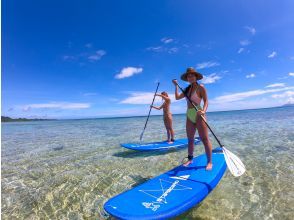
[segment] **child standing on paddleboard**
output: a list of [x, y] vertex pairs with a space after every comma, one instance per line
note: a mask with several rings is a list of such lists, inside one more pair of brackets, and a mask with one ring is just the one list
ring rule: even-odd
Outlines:
[[164, 124], [166, 128], [167, 132], [167, 141], [170, 145], [171, 144], [174, 142], [174, 132], [172, 126], [172, 115], [170, 109], [171, 100], [166, 92], [162, 92], [161, 94], [157, 94], [155, 95], [163, 98], [164, 102], [160, 107], [151, 106], [151, 108], [153, 108], [159, 110], [163, 109], [163, 114]]
[[[203, 85], [198, 83], [197, 80], [201, 80], [203, 77], [203, 75], [196, 71], [191, 67], [186, 70], [186, 72], [182, 74], [181, 78], [183, 81], [187, 81], [191, 84], [185, 89], [184, 93], [179, 94], [178, 91], [177, 80], [173, 80], [175, 87], [175, 96], [176, 100], [182, 99], [187, 95], [193, 103], [197, 106], [198, 111], [194, 108], [192, 104], [187, 100], [187, 111], [186, 130], [188, 141], [188, 161], [182, 165], [187, 166], [192, 163], [193, 159], [194, 145], [194, 141], [196, 129], [197, 129], [200, 137], [205, 147], [207, 158], [207, 163], [206, 170], [212, 170], [212, 146], [210, 141], [208, 137], [208, 129], [204, 121], [201, 116], [201, 115], [205, 117], [205, 114], [208, 107], [208, 100], [206, 90]], [[204, 103], [203, 108], [200, 105], [202, 99]]]

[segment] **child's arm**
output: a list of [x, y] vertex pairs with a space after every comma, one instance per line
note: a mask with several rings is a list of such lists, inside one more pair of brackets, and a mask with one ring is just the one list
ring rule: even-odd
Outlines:
[[169, 101], [171, 99], [168, 97], [160, 94], [156, 94], [156, 96], [162, 97], [165, 101]]
[[154, 106], [150, 106], [150, 107], [155, 109], [160, 110], [162, 109], [164, 104], [162, 104], [162, 105], [158, 107]]

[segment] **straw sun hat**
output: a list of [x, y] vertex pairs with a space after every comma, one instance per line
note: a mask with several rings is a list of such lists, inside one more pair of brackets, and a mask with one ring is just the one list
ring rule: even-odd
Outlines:
[[201, 80], [203, 77], [203, 75], [195, 70], [193, 67], [188, 67], [190, 68], [187, 68], [186, 72], [181, 75], [181, 79], [184, 81], [187, 81], [187, 78], [188, 74], [193, 74], [195, 75], [197, 80]]

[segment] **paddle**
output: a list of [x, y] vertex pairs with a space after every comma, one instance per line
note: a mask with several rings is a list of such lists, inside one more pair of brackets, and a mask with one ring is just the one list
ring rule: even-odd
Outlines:
[[[228, 167], [233, 176], [241, 176], [246, 170], [244, 165], [240, 159], [234, 154], [225, 148], [224, 145], [222, 145], [220, 141], [212, 130], [211, 128], [202, 114], [201, 117], [210, 131], [213, 135], [216, 140], [222, 149], [224, 154], [225, 160]], [[181, 88], [177, 82], [175, 82], [185, 96], [192, 105], [196, 110], [197, 112], [199, 109], [197, 107], [186, 94], [182, 88]]]
[[147, 125], [151, 111], [153, 104], [155, 99], [156, 94], [158, 90], [159, 84], [161, 83], [158, 82], [156, 90], [154, 94], [153, 101], [152, 99], [152, 104], [151, 104], [147, 118], [145, 124], [144, 128], [140, 136], [140, 141], [142, 141], [143, 135]]

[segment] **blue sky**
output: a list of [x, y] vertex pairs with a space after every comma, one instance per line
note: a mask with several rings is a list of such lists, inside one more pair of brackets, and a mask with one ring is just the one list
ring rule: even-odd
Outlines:
[[[2, 114], [13, 117], [68, 118], [79, 118], [142, 115], [146, 113], [158, 80], [161, 84], [159, 90], [169, 92], [173, 99], [174, 88], [171, 82], [173, 78], [179, 79], [181, 74], [188, 67], [193, 66], [206, 77], [201, 81], [207, 89], [209, 100], [209, 111], [257, 108], [277, 106], [294, 102], [294, 0], [270, 1], [235, 1], [231, 0], [217, 1], [177, 1], [173, 0], [159, 1], [25, 1], [2, 1]], [[172, 113], [185, 113], [185, 101], [172, 101]], [[182, 87], [187, 85], [179, 80]], [[160, 104], [161, 100], [157, 98], [156, 103]], [[162, 112], [153, 111], [154, 115]]]

